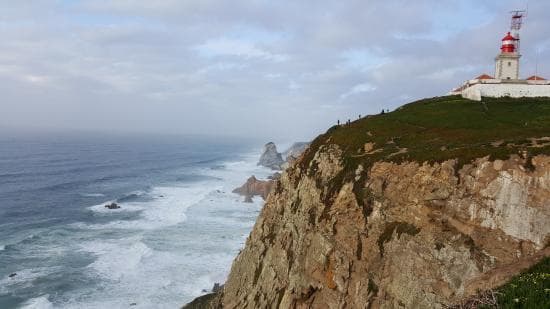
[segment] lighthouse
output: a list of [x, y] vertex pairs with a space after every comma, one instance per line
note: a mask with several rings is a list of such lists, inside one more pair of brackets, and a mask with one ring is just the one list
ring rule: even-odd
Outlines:
[[496, 64], [495, 73], [495, 78], [503, 80], [519, 80], [519, 60], [521, 56], [518, 49], [519, 45], [519, 37], [514, 37], [509, 31], [503, 39], [502, 38], [501, 52], [495, 59]]
[[495, 59], [495, 76], [493, 77], [487, 74], [483, 74], [473, 79], [465, 81], [462, 85], [452, 90], [449, 94], [454, 95], [460, 95], [464, 98], [479, 101], [484, 97], [494, 97], [492, 98], [507, 97], [519, 98], [526, 97], [550, 97], [550, 81], [536, 75], [524, 79], [520, 79], [519, 69], [520, 65], [519, 61], [521, 57], [520, 50], [520, 31], [526, 11], [512, 11], [512, 20], [510, 30], [501, 40], [500, 52]]

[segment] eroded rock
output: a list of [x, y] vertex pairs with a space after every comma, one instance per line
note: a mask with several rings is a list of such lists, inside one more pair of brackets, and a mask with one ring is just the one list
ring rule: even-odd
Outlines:
[[264, 149], [258, 163], [258, 165], [270, 168], [274, 170], [281, 170], [281, 166], [283, 165], [284, 161], [281, 153], [277, 152], [276, 146], [272, 141], [264, 145]]
[[252, 198], [255, 196], [261, 196], [265, 200], [271, 191], [275, 182], [276, 181], [271, 179], [267, 180], [258, 180], [255, 176], [251, 176], [242, 186], [233, 190], [232, 192], [239, 194], [245, 197], [245, 202], [252, 202]]
[[526, 159], [516, 156], [499, 162], [481, 158], [471, 164], [459, 167], [454, 160], [434, 164], [410, 162], [400, 163], [378, 162], [369, 167], [356, 167], [351, 179], [333, 192], [327, 189], [344, 168], [340, 149], [333, 145], [322, 145], [309, 163], [309, 173], [300, 173], [295, 165], [280, 175], [280, 189], [273, 192], [263, 209], [242, 251], [235, 260], [221, 296], [216, 300], [216, 304], [225, 308], [434, 308], [440, 308], [476, 293], [476, 289], [495, 287], [510, 279], [512, 275], [534, 264], [544, 255], [549, 255], [550, 221], [550, 156], [538, 156], [531, 159], [534, 169], [523, 169]]

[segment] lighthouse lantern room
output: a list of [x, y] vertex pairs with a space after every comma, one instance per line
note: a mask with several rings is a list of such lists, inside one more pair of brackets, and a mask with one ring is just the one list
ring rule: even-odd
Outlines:
[[519, 37], [514, 37], [509, 31], [506, 36], [502, 39], [501, 52], [496, 58], [495, 78], [503, 80], [519, 80], [519, 60], [521, 56], [518, 49], [519, 43]]

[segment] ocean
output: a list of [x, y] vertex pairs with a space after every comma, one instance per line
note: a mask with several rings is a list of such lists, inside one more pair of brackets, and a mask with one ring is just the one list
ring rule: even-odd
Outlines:
[[[251, 204], [242, 203], [242, 198], [230, 192], [250, 176], [267, 177], [271, 171], [256, 165], [262, 144], [249, 141], [193, 137], [125, 136], [99, 136], [87, 134], [0, 134], [0, 308], [177, 308], [225, 280], [233, 260], [243, 246], [264, 201], [257, 199]], [[119, 204], [121, 209], [108, 209], [103, 206], [112, 202]]]

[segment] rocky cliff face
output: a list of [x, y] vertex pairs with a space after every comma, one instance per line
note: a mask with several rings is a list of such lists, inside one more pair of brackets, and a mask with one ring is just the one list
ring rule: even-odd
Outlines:
[[305, 150], [308, 147], [310, 143], [308, 142], [294, 142], [283, 154], [287, 161], [291, 161], [297, 159]]
[[276, 146], [273, 142], [270, 142], [264, 145], [264, 149], [259, 161], [258, 165], [270, 168], [274, 170], [281, 170], [281, 166], [283, 165], [284, 161], [282, 157], [282, 154], [278, 152]]
[[329, 183], [343, 169], [342, 152], [336, 145], [327, 145], [320, 147], [304, 171], [298, 164], [284, 173], [274, 192], [269, 198], [243, 250], [235, 260], [219, 304], [226, 308], [439, 308], [473, 294], [479, 289], [491, 288], [508, 280], [512, 275], [536, 262], [541, 256], [549, 254], [550, 223], [550, 157], [541, 155], [528, 160], [516, 155], [507, 160], [490, 161], [481, 157], [473, 163], [460, 167], [452, 160], [433, 164], [377, 162], [368, 169], [358, 166], [355, 179], [334, 190]]
[[274, 186], [244, 248], [235, 260], [224, 288], [208, 305], [226, 308], [440, 308], [457, 303], [481, 290], [497, 287], [550, 253], [550, 99], [514, 100], [510, 99], [488, 100], [481, 106], [455, 96], [423, 100], [406, 105], [391, 113], [368, 117], [343, 126], [335, 126], [314, 140], [301, 156], [284, 172]]

